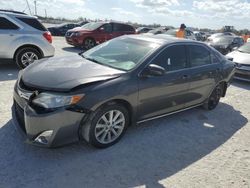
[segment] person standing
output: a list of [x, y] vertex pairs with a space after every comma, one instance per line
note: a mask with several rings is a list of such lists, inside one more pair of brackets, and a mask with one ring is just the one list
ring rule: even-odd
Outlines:
[[185, 38], [185, 31], [186, 25], [185, 24], [181, 24], [179, 29], [176, 33], [176, 37], [179, 38]]

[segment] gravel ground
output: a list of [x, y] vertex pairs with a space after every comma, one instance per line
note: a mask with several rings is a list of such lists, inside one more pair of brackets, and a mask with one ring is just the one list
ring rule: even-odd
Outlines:
[[[250, 84], [243, 82], [234, 82], [229, 89], [226, 97], [222, 99], [218, 107], [213, 111], [206, 111], [200, 108], [194, 109], [164, 118], [145, 123], [129, 128], [124, 138], [116, 145], [107, 149], [99, 150], [82, 143], [74, 144], [59, 149], [44, 149], [25, 144], [12, 124], [11, 119], [12, 92], [14, 83], [17, 77], [18, 69], [13, 65], [0, 65], [0, 188], [39, 187], [98, 187], [102, 188], [139, 187], [186, 187], [233, 187], [237, 188], [250, 187], [250, 125], [249, 121], [250, 117]], [[62, 38], [54, 38], [54, 44], [56, 48], [56, 56], [73, 55], [80, 51], [67, 45]]]

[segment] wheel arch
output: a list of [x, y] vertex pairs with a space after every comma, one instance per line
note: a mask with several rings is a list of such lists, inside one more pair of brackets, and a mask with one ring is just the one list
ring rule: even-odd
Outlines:
[[23, 45], [17, 48], [15, 51], [13, 58], [14, 60], [16, 57], [17, 53], [20, 49], [27, 48], [33, 48], [38, 51], [41, 55], [41, 57], [44, 57], [43, 51], [37, 46], [32, 44], [27, 44]]
[[133, 122], [134, 113], [132, 105], [126, 100], [122, 99], [113, 99], [108, 101], [107, 101], [100, 106], [101, 107], [105, 106], [106, 105], [119, 104], [125, 107], [128, 111], [130, 120], [129, 125], [132, 121]]
[[223, 90], [222, 97], [225, 97], [227, 89], [227, 82], [226, 81], [222, 81], [217, 85], [221, 85]]

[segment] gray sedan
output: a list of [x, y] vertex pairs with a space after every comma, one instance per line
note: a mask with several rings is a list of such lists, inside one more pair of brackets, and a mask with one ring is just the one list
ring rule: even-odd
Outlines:
[[205, 109], [212, 110], [218, 105], [220, 98], [225, 96], [227, 88], [234, 73], [234, 64], [212, 48], [203, 43], [194, 41], [156, 35], [151, 36], [143, 35], [135, 35], [131, 36], [122, 36], [99, 45], [78, 56], [59, 58], [53, 58], [35, 63], [20, 72], [14, 91], [13, 119], [15, 124], [23, 132], [29, 143], [49, 147], [53, 147], [83, 139], [94, 146], [102, 148], [110, 146], [119, 141], [124, 134], [128, 126], [133, 124], [151, 120], [199, 106], [203, 106]]
[[237, 79], [241, 80], [248, 81], [250, 82], [250, 43], [246, 43], [246, 44], [242, 46], [236, 50], [228, 54], [227, 55], [226, 57], [236, 63], [236, 72], [234, 78]]

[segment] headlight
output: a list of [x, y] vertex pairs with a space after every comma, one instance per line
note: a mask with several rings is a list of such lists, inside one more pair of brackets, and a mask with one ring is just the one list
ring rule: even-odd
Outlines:
[[42, 93], [35, 97], [35, 99], [31, 102], [34, 104], [41, 107], [48, 108], [55, 108], [72, 105], [75, 104], [81, 100], [84, 96], [84, 94], [76, 95], [58, 95], [50, 93]]
[[81, 36], [80, 35], [80, 33], [78, 32], [76, 32], [71, 35], [75, 37]]

